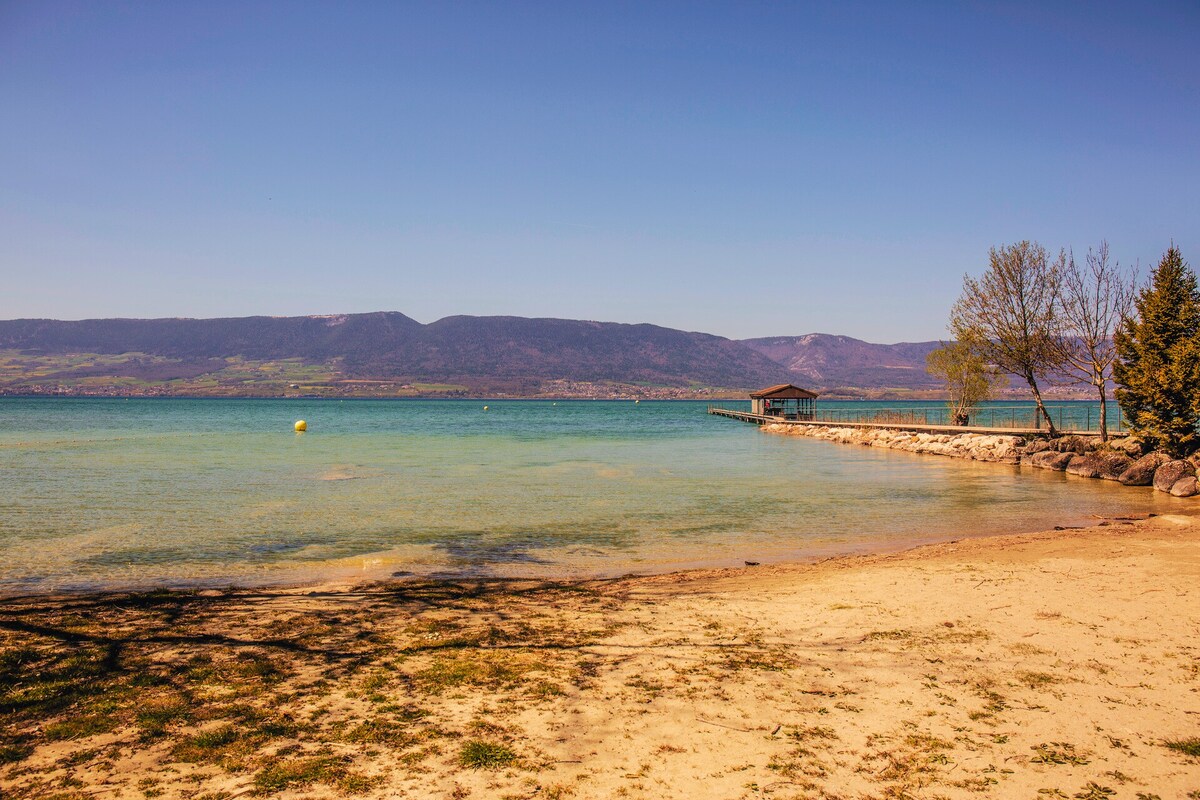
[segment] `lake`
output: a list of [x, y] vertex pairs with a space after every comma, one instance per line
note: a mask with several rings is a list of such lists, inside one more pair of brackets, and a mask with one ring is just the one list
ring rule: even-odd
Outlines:
[[[1029, 531], [1085, 523], [1094, 516], [1185, 509], [1189, 501], [1064, 474], [762, 434], [756, 427], [709, 415], [703, 402], [1, 398], [0, 403], [0, 590], [6, 594], [120, 587], [244, 585], [407, 576], [571, 578], [808, 559], [988, 533]], [[297, 418], [309, 422], [306, 434], [292, 432]]]

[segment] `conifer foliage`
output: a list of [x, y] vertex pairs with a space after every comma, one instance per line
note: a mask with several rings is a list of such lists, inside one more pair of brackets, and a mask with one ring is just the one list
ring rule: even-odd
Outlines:
[[1184, 261], [1178, 248], [1172, 246], [1152, 273], [1149, 284], [1139, 292], [1134, 302], [1136, 315], [1125, 319], [1114, 335], [1117, 358], [1114, 369], [1118, 401], [1130, 425], [1130, 431], [1149, 443], [1177, 457], [1184, 456], [1200, 447], [1200, 342], [1200, 293], [1197, 289], [1197, 278]]

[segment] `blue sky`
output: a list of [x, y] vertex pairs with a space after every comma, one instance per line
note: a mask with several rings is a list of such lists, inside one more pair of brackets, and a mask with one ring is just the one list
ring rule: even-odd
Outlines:
[[989, 246], [1028, 238], [1081, 252], [1106, 237], [1116, 258], [1149, 267], [1173, 240], [1195, 268], [1200, 258], [1200, 4], [1006, 3], [588, 3], [0, 2], [0, 317], [227, 316], [399, 310], [425, 323], [452, 314], [548, 316], [659, 324], [740, 338], [821, 331], [886, 342], [940, 338], [964, 273], [984, 270]]

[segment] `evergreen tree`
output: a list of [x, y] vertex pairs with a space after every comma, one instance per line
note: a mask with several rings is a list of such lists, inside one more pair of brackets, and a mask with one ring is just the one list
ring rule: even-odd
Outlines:
[[1184, 261], [1178, 248], [1172, 246], [1152, 273], [1149, 284], [1139, 292], [1134, 302], [1137, 315], [1125, 319], [1114, 335], [1117, 357], [1114, 369], [1118, 401], [1130, 425], [1130, 430], [1151, 444], [1179, 458], [1200, 447], [1200, 342], [1200, 294], [1197, 289], [1197, 278]]

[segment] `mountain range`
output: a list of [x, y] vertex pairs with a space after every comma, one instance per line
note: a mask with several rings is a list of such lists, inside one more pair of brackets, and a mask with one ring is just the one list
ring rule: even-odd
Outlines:
[[815, 333], [799, 336], [772, 337], [741, 340], [743, 344], [787, 368], [793, 382], [805, 383], [819, 388], [904, 389], [938, 389], [942, 384], [926, 372], [926, 356], [942, 343], [935, 341], [889, 344], [874, 344], [847, 336]]
[[936, 389], [939, 383], [924, 372], [925, 356], [938, 342], [874, 344], [844, 336], [817, 334], [738, 340], [657, 326], [543, 318], [450, 316], [425, 325], [395, 311], [360, 314], [278, 317], [57, 320], [27, 319], [0, 321], [0, 392], [269, 394], [338, 388], [345, 393], [576, 394], [580, 387], [615, 386], [704, 391], [737, 390], [790, 382], [820, 390], [840, 389], [896, 391]]

